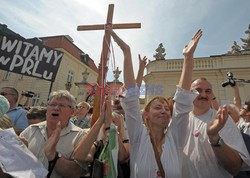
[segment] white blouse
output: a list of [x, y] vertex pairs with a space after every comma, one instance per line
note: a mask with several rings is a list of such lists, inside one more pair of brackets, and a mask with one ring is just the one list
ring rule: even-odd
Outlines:
[[[133, 93], [128, 90], [126, 95], [122, 102], [123, 109], [125, 110], [125, 116], [130, 142], [130, 152], [131, 150], [130, 158], [131, 178], [154, 178], [158, 177], [159, 169], [155, 157], [149, 134], [146, 127], [143, 123], [142, 118], [140, 111], [139, 100], [138, 96], [130, 94]], [[165, 173], [166, 177], [175, 178], [182, 177], [182, 156], [183, 146], [185, 139], [183, 135], [186, 131], [188, 123], [188, 113], [192, 110], [193, 104], [193, 100], [196, 98], [197, 94], [196, 92], [185, 91], [182, 89], [177, 87], [177, 90], [174, 99], [175, 101], [173, 113], [173, 119], [168, 129], [162, 151], [161, 160]]]

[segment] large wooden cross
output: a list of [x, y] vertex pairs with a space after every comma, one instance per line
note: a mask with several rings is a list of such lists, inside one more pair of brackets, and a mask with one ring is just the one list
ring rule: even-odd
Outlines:
[[[107, 17], [106, 24], [92, 25], [81, 25], [77, 27], [78, 32], [79, 31], [92, 30], [105, 30], [103, 41], [102, 54], [101, 52], [100, 66], [107, 68], [107, 63], [109, 56], [110, 43], [111, 37], [110, 32], [106, 30], [105, 29], [105, 25], [110, 24], [111, 24], [113, 29], [120, 29], [137, 28], [141, 28], [141, 24], [140, 23], [136, 23], [116, 24], [112, 24], [112, 23], [113, 19], [114, 4], [109, 4], [108, 12]], [[95, 123], [98, 118], [100, 114], [100, 106], [102, 105], [103, 101], [103, 95], [105, 79], [106, 79], [107, 69], [103, 74], [99, 71], [97, 81], [98, 85], [102, 86], [101, 88], [97, 87], [97, 90], [94, 99], [93, 109], [93, 113], [91, 121], [91, 126]], [[103, 67], [100, 71], [104, 71]]]

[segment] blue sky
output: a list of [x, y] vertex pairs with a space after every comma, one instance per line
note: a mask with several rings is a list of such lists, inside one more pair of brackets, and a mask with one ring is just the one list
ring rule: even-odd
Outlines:
[[[218, 55], [226, 53], [231, 47], [234, 40], [240, 45], [242, 45], [240, 38], [246, 38], [245, 31], [250, 23], [250, 16], [249, 14], [250, 0], [135, 0], [37, 0], [0, 0], [0, 23], [5, 24], [11, 29], [26, 38], [62, 35], [70, 35], [73, 39], [75, 44], [86, 53], [95, 61], [97, 66], [99, 62], [102, 44], [103, 31], [77, 31], [77, 25], [101, 24], [105, 23], [107, 14], [108, 4], [115, 3], [113, 23], [135, 23], [139, 22], [143, 25], [141, 29], [120, 30], [116, 30], [117, 34], [130, 45], [134, 62], [135, 72], [138, 68], [138, 54], [145, 55], [148, 59], [152, 60], [159, 43], [163, 43], [166, 50], [166, 59], [182, 58], [182, 48], [190, 39], [195, 31], [200, 28], [203, 30], [203, 36], [195, 53], [195, 57], [207, 57], [213, 55]], [[123, 58], [120, 50], [113, 41], [115, 65], [121, 69]], [[109, 71], [108, 80], [113, 80], [112, 73]], [[109, 67], [111, 72], [112, 68], [111, 61]]]

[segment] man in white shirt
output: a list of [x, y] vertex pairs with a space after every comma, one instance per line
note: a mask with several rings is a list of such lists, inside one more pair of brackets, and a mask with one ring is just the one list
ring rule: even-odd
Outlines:
[[228, 177], [232, 177], [238, 173], [242, 168], [249, 168], [250, 162], [250, 157], [245, 145], [243, 139], [239, 130], [232, 119], [228, 114], [226, 106], [224, 106], [217, 111], [211, 108], [212, 92], [212, 84], [205, 78], [199, 78], [193, 82], [191, 88], [197, 90], [199, 94], [193, 103], [194, 105], [193, 111], [189, 115], [189, 123], [186, 135], [186, 143], [184, 149], [184, 155], [185, 153], [183, 168], [183, 177], [190, 177], [194, 178], [198, 177], [203, 178], [207, 177], [208, 178], [212, 177], [217, 178]]

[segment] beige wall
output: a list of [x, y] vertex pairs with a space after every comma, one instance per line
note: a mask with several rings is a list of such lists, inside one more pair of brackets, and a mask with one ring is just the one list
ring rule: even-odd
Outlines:
[[[239, 79], [243, 79], [250, 80], [250, 55], [228, 56], [223, 55], [221, 56], [215, 56], [203, 58], [195, 58], [193, 77], [193, 79], [200, 77], [205, 77], [212, 83], [214, 92], [217, 97], [219, 102], [222, 104], [226, 102], [232, 102], [233, 98], [233, 89], [229, 86], [222, 88], [221, 83], [227, 79], [227, 72], [230, 71], [233, 73], [235, 78]], [[150, 86], [155, 85], [162, 85], [163, 89], [162, 95], [166, 97], [169, 96], [174, 95], [180, 76], [181, 72], [183, 59], [174, 59], [170, 60], [153, 61], [147, 65], [147, 73], [144, 77], [145, 84]], [[238, 82], [241, 97], [243, 103], [246, 99], [250, 99], [250, 83], [244, 83]], [[155, 95], [150, 94], [145, 96], [145, 102], [153, 98]]]
[[[71, 70], [74, 72], [72, 86], [70, 90], [70, 92], [77, 98], [78, 88], [74, 83], [77, 82], [81, 82], [82, 80], [82, 72], [84, 72], [86, 68], [90, 74], [89, 75], [87, 81], [91, 83], [95, 83], [97, 80], [97, 73], [90, 68], [74, 57], [69, 53], [63, 49], [59, 48], [56, 48], [59, 50], [63, 52], [64, 52], [64, 54], [54, 83], [53, 84], [52, 91], [62, 89], [66, 89], [65, 84], [67, 81], [68, 72]], [[44, 80], [36, 78], [25, 76], [20, 80], [21, 75], [19, 74], [14, 73], [10, 73], [10, 76], [8, 80], [3, 80], [4, 76], [6, 75], [7, 71], [0, 70], [0, 88], [8, 86], [11, 87], [15, 87], [21, 94], [21, 91], [26, 90], [32, 91], [39, 95], [40, 95], [40, 99], [36, 105], [40, 105], [42, 103], [47, 103], [48, 94], [50, 87], [51, 82]]]

